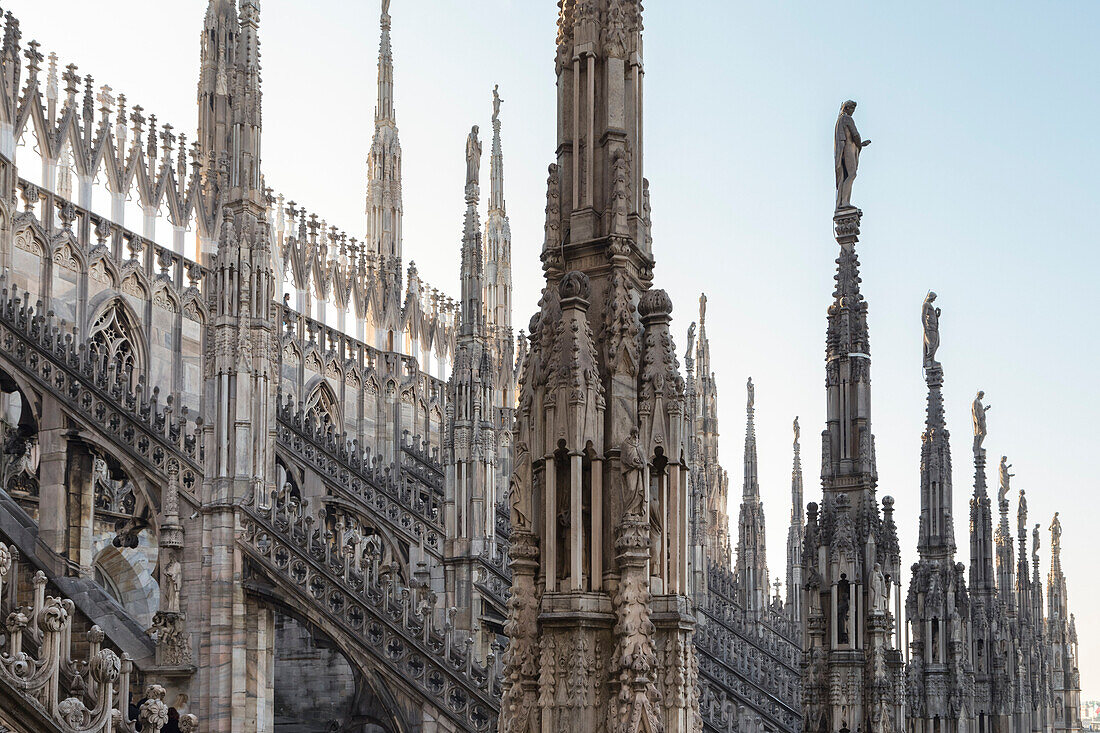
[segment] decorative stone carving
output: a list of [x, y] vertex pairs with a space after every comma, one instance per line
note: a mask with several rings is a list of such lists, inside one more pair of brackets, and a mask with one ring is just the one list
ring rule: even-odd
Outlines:
[[646, 460], [640, 446], [638, 428], [632, 427], [628, 438], [621, 447], [620, 458], [622, 481], [622, 498], [623, 514], [625, 518], [639, 519], [645, 516], [643, 504], [645, 497], [643, 475], [646, 464]]
[[940, 343], [939, 320], [941, 309], [933, 305], [937, 296], [935, 292], [929, 291], [923, 303], [922, 310], [922, 321], [924, 334], [923, 351], [924, 368], [929, 369], [936, 365], [935, 355]]
[[468, 189], [472, 186], [476, 187], [479, 183], [479, 173], [482, 150], [482, 146], [478, 136], [478, 126], [474, 125], [468, 135], [466, 146], [466, 184]]
[[985, 406], [982, 401], [985, 395], [984, 391], [979, 390], [972, 404], [972, 417], [974, 436], [974, 452], [982, 451], [982, 445], [987, 434], [987, 425], [986, 414], [991, 406]]
[[861, 150], [870, 144], [871, 140], [862, 140], [852, 117], [856, 108], [856, 102], [849, 100], [842, 104], [835, 127], [834, 144], [834, 160], [836, 172], [836, 183], [837, 191], [836, 210], [851, 208], [850, 200], [853, 181], [856, 176]]

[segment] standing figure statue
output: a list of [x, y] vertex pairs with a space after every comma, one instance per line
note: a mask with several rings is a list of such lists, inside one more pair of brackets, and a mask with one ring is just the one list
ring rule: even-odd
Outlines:
[[984, 391], [979, 390], [972, 404], [972, 416], [974, 432], [974, 451], [976, 452], [982, 449], [982, 444], [987, 434], [986, 412], [990, 409], [990, 406], [984, 406], [982, 401], [984, 397]]
[[511, 512], [510, 517], [512, 530], [528, 530], [530, 526], [530, 501], [528, 476], [530, 472], [528, 449], [525, 441], [519, 441], [516, 446], [516, 452], [514, 462], [514, 469], [510, 481], [510, 504]]
[[492, 122], [497, 122], [499, 118], [500, 106], [503, 100], [498, 94], [499, 85], [494, 85], [493, 94], [493, 107]]
[[940, 343], [939, 326], [939, 320], [941, 309], [932, 305], [937, 297], [935, 292], [929, 291], [923, 303], [922, 310], [922, 320], [924, 335], [923, 365], [926, 370], [936, 364], [935, 355]]
[[1041, 526], [1039, 523], [1035, 523], [1032, 534], [1032, 541], [1033, 547], [1032, 549], [1033, 561], [1037, 563], [1039, 556], [1038, 551], [1040, 547], [1040, 530]]
[[479, 174], [482, 151], [482, 145], [478, 138], [479, 126], [473, 125], [467, 139], [466, 150], [466, 186], [478, 185], [479, 181]]
[[751, 376], [750, 376], [747, 381], [747, 409], [754, 409], [755, 391]]
[[1012, 467], [1007, 462], [1007, 457], [1002, 455], [999, 468], [999, 490], [998, 495], [999, 503], [1003, 503], [1006, 499], [1008, 493], [1010, 489], [1010, 480], [1014, 475], [1007, 470]]
[[881, 569], [881, 564], [877, 562], [874, 565], [871, 580], [871, 601], [872, 611], [885, 613], [887, 610], [887, 589], [885, 579]]
[[687, 345], [685, 353], [685, 360], [691, 359], [693, 356], [694, 346], [696, 334], [696, 322], [693, 321], [690, 325], [687, 334]]
[[861, 149], [870, 144], [871, 140], [862, 140], [852, 117], [857, 103], [848, 99], [842, 106], [836, 122], [834, 142], [834, 156], [837, 192], [836, 209], [855, 208], [850, 204], [852, 186], [857, 170]]
[[1051, 551], [1053, 556], [1057, 556], [1060, 555], [1061, 538], [1062, 530], [1061, 524], [1059, 518], [1059, 513], [1055, 512], [1052, 523], [1050, 526], [1051, 538]]
[[644, 519], [643, 503], [644, 499], [643, 472], [646, 462], [640, 447], [639, 434], [637, 428], [632, 428], [628, 438], [621, 447], [620, 457], [623, 492], [622, 500], [623, 504], [623, 518]]
[[793, 422], [794, 442], [795, 446], [798, 446], [800, 438], [800, 428], [799, 419], [797, 415]]
[[172, 613], [180, 613], [180, 592], [182, 584], [182, 567], [173, 552], [171, 558], [165, 567], [162, 576], [164, 588], [165, 611]]

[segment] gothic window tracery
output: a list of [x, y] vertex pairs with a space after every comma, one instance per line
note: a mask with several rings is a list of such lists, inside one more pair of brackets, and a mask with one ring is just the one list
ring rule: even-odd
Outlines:
[[336, 396], [326, 383], [320, 383], [312, 392], [306, 403], [306, 413], [313, 412], [316, 423], [322, 426], [332, 425], [339, 431], [341, 423], [339, 416], [339, 405]]
[[109, 370], [113, 367], [115, 373], [132, 388], [142, 367], [135, 329], [124, 309], [116, 302], [104, 311], [96, 320], [91, 329], [90, 347], [95, 358], [102, 369]]

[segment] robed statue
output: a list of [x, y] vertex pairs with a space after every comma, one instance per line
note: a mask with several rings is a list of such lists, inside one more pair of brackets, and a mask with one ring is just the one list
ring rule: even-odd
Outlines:
[[482, 145], [478, 138], [478, 133], [479, 129], [476, 125], [472, 127], [467, 139], [466, 150], [466, 186], [478, 185], [479, 181], [479, 174], [482, 151]]
[[999, 502], [1004, 502], [1010, 489], [1010, 480], [1014, 475], [1007, 470], [1011, 468], [1011, 464], [1007, 464], [1007, 456], [1002, 456], [999, 468], [999, 491], [998, 496]]
[[531, 527], [530, 516], [530, 506], [529, 480], [530, 466], [527, 444], [523, 441], [519, 441], [516, 446], [516, 454], [513, 462], [515, 467], [510, 480], [510, 490], [511, 524], [513, 530], [527, 530]]
[[876, 562], [873, 567], [871, 579], [871, 601], [872, 611], [885, 613], [887, 610], [887, 587], [880, 563]]
[[800, 437], [800, 428], [799, 419], [797, 415], [793, 420], [794, 443], [796, 447], [799, 443]]
[[1056, 556], [1060, 554], [1062, 528], [1059, 518], [1059, 513], [1055, 512], [1052, 523], [1050, 526], [1051, 538], [1051, 547], [1052, 555]]
[[751, 376], [749, 377], [747, 383], [747, 409], [754, 409], [755, 391]]
[[856, 108], [856, 102], [849, 100], [842, 104], [836, 123], [834, 142], [834, 156], [837, 192], [836, 209], [853, 208], [850, 202], [852, 186], [857, 170], [861, 149], [870, 144], [871, 140], [862, 140], [852, 117]]
[[500, 106], [503, 101], [498, 92], [499, 85], [494, 85], [493, 94], [493, 107], [492, 120], [495, 124], [499, 118]]
[[641, 449], [639, 435], [637, 428], [632, 428], [628, 438], [621, 447], [620, 458], [622, 481], [623, 516], [638, 519], [644, 518], [643, 504], [644, 498], [643, 472], [646, 464], [645, 457]]
[[923, 345], [923, 366], [927, 369], [936, 364], [935, 355], [940, 343], [939, 326], [940, 308], [933, 305], [937, 297], [935, 292], [929, 291], [923, 303], [922, 310], [922, 320], [924, 336]]
[[974, 432], [974, 451], [982, 450], [982, 445], [987, 433], [986, 413], [990, 408], [990, 406], [984, 406], [982, 401], [984, 397], [984, 391], [979, 390], [972, 404], [972, 416]]

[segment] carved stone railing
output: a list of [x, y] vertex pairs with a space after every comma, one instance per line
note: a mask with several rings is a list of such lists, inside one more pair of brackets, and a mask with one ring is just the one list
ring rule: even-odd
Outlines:
[[181, 475], [185, 484], [201, 475], [202, 449], [199, 433], [201, 417], [191, 420], [186, 406], [176, 414], [170, 395], [160, 404], [159, 387], [148, 391], [141, 377], [134, 388], [111, 367], [100, 362], [84, 342], [78, 342], [50, 312], [42, 312], [40, 304], [32, 307], [13, 287], [0, 289], [0, 358], [8, 369], [23, 375], [44, 391], [54, 395], [77, 416], [86, 420], [117, 447], [154, 474], [163, 472], [170, 457], [177, 457], [182, 463]]
[[445, 476], [444, 467], [438, 459], [438, 449], [432, 447], [428, 441], [422, 439], [419, 435], [410, 437], [409, 431], [404, 430], [401, 449], [403, 458], [402, 466], [405, 471], [426, 485], [435, 489], [442, 495]]
[[[92, 626], [86, 635], [87, 656], [78, 660], [72, 653], [72, 624], [75, 606], [71, 600], [46, 595], [47, 578], [40, 570], [31, 577], [32, 598], [20, 598], [18, 592], [18, 559], [15, 550], [0, 542], [0, 615], [5, 619], [0, 634], [0, 684], [9, 697], [20, 700], [26, 708], [23, 717], [38, 717], [64, 733], [135, 733], [135, 725], [128, 717], [133, 661], [125, 652], [121, 658], [111, 649], [102, 647], [105, 636], [98, 626]], [[158, 733], [167, 722], [168, 708], [163, 687], [153, 684], [148, 686], [138, 715], [142, 730]], [[179, 722], [180, 730], [190, 732], [197, 730], [197, 719], [192, 715], [182, 715]]]
[[295, 411], [288, 402], [280, 404], [277, 410], [277, 444], [318, 472], [330, 489], [358, 505], [369, 515], [413, 545], [423, 545], [426, 551], [438, 556], [442, 553], [444, 534], [440, 498], [434, 490], [415, 491], [399, 469], [382, 465], [380, 456], [371, 456], [369, 448], [361, 448], [356, 441], [351, 441], [314, 421], [311, 414]]
[[511, 518], [507, 502], [503, 501], [498, 501], [495, 506], [494, 516], [495, 522], [495, 529], [497, 537], [510, 542], [511, 534]]
[[800, 648], [788, 635], [793, 626], [785, 616], [769, 608], [765, 614], [750, 614], [736, 602], [736, 580], [728, 570], [712, 564], [708, 567], [708, 593], [698, 603], [701, 619], [696, 635], [696, 646], [699, 653], [701, 688], [701, 711], [707, 728], [712, 730], [759, 729], [774, 731], [798, 731], [801, 727], [801, 711]]
[[772, 721], [783, 730], [797, 731], [801, 723], [800, 702], [800, 671], [749, 642], [743, 637], [709, 617], [705, 617], [705, 621], [697, 627], [695, 642], [699, 653], [701, 675], [716, 683], [712, 689], [716, 694], [724, 691], [731, 700], [747, 706]]
[[[729, 623], [738, 623], [743, 627], [748, 624], [747, 616], [736, 600], [736, 578], [729, 570], [714, 563], [708, 563], [708, 578], [707, 583], [709, 597], [724, 600], [726, 604], [725, 615], [730, 618]], [[768, 608], [759, 615], [752, 615], [751, 621], [752, 625], [760, 625], [785, 640], [795, 650], [800, 649], [801, 630], [790, 619], [787, 615], [772, 608]], [[733, 616], [741, 616], [741, 622], [733, 621]]]
[[242, 532], [238, 541], [257, 571], [276, 584], [285, 603], [289, 594], [327, 620], [329, 633], [351, 644], [407, 687], [409, 693], [435, 709], [460, 729], [487, 731], [494, 728], [499, 708], [500, 682], [494, 659], [481, 666], [474, 657], [472, 636], [459, 634], [452, 625], [455, 609], [437, 610], [437, 599], [424, 580], [402, 581], [398, 564], [382, 565], [378, 548], [329, 530], [324, 508], [312, 515], [297, 501], [275, 497], [269, 505], [258, 503], [242, 506]]

